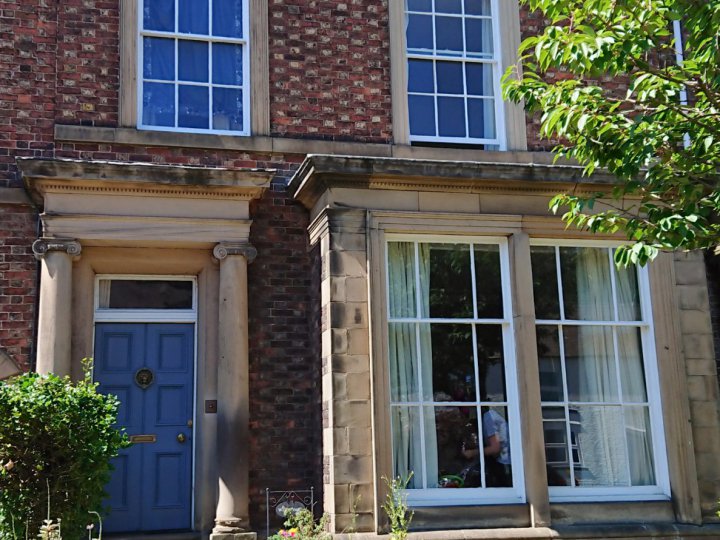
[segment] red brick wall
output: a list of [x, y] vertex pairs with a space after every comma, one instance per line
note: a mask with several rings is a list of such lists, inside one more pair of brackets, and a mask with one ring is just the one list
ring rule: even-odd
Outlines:
[[0, 0], [0, 187], [18, 186], [18, 178], [15, 158], [21, 156], [43, 157], [52, 155], [53, 143], [53, 111], [55, 99], [56, 71], [56, 20], [54, 3], [47, 0]]
[[269, 26], [271, 114], [273, 134], [283, 136], [374, 142], [388, 142], [392, 141], [388, 14], [388, 0], [346, 0], [340, 1], [270, 0]]
[[118, 121], [119, 77], [119, 0], [59, 0], [58, 21], [59, 33], [57, 63], [58, 78], [56, 119], [58, 123], [66, 123], [99, 126], [116, 126]]
[[34, 209], [28, 206], [0, 204], [0, 347], [24, 370], [30, 369], [33, 347], [33, 337], [36, 291], [36, 262], [31, 250], [31, 239], [35, 238], [37, 218]]
[[284, 178], [290, 171], [280, 171], [269, 191], [252, 206], [251, 242], [258, 250], [258, 257], [249, 267], [248, 275], [250, 322], [250, 419], [251, 423], [250, 510], [253, 530], [265, 531], [265, 490], [306, 489], [314, 485], [318, 499], [322, 500], [322, 486], [316, 477], [322, 448], [320, 424], [320, 365], [315, 352], [313, 336], [316, 331], [312, 311], [319, 301], [311, 286], [313, 262], [309, 249], [307, 231], [308, 213], [287, 194]]

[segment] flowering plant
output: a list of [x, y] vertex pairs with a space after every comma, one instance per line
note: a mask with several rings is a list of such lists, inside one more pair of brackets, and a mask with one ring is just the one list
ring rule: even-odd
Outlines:
[[330, 540], [331, 537], [325, 530], [328, 521], [328, 517], [325, 513], [316, 524], [312, 511], [306, 508], [296, 509], [286, 511], [285, 516], [286, 520], [284, 524], [286, 528], [269, 537], [268, 540], [286, 540], [291, 538], [295, 540]]

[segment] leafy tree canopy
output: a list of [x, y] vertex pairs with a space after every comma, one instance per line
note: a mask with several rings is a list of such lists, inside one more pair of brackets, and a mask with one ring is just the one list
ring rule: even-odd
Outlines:
[[[505, 97], [516, 102], [524, 101], [529, 111], [541, 111], [541, 136], [563, 141], [555, 150], [559, 156], [577, 160], [588, 175], [598, 168], [605, 168], [620, 180], [611, 193], [583, 196], [571, 193], [557, 195], [549, 204], [554, 212], [564, 209], [564, 222], [603, 234], [624, 231], [632, 242], [616, 252], [618, 264], [645, 263], [661, 250], [719, 248], [720, 231], [720, 0], [519, 0], [533, 10], [539, 10], [550, 21], [542, 34], [525, 39], [520, 49], [522, 77], [511, 67], [503, 80]], [[674, 21], [682, 21], [684, 58], [679, 63], [676, 57]], [[620, 91], [608, 81], [627, 80], [627, 88]], [[601, 197], [610, 205], [592, 208]]]

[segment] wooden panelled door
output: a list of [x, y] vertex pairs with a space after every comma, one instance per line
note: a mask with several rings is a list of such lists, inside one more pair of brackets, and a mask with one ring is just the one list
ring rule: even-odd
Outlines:
[[113, 394], [120, 399], [118, 427], [123, 428], [135, 443], [113, 460], [114, 469], [111, 480], [106, 487], [109, 497], [105, 500], [110, 512], [104, 517], [103, 530], [110, 532], [186, 531], [191, 529], [194, 350], [194, 324], [166, 323], [96, 323], [94, 377], [102, 393]]

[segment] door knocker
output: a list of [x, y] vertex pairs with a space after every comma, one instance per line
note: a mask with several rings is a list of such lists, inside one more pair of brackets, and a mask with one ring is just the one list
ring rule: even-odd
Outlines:
[[145, 389], [149, 387], [153, 383], [154, 379], [154, 375], [152, 371], [148, 368], [145, 367], [138, 370], [135, 375], [135, 382], [140, 388]]

